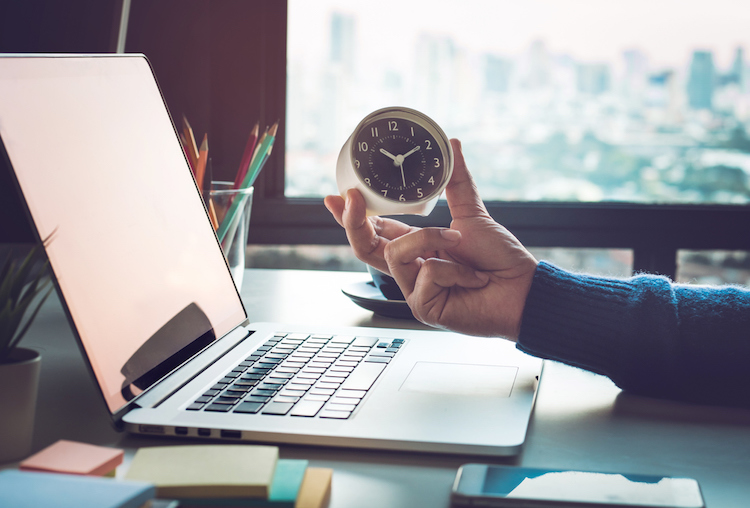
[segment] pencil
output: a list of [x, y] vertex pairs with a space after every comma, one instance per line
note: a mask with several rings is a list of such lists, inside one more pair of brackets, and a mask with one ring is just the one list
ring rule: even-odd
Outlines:
[[217, 215], [215, 207], [213, 200], [209, 197], [208, 204], [209, 216], [212, 224], [214, 228], [214, 230], [218, 230], [219, 226]]
[[234, 183], [234, 188], [239, 188], [247, 172], [252, 159], [255, 148], [257, 143], [259, 131], [259, 122], [256, 123], [249, 136], [243, 153], [240, 165], [238, 169]]
[[206, 168], [208, 157], [208, 149], [207, 134], [205, 134], [203, 139], [201, 145], [198, 156], [195, 173], [195, 177], [198, 188], [202, 191], [203, 187]]
[[186, 152], [189, 161], [192, 168], [196, 168], [198, 156], [198, 151], [193, 131], [185, 115], [183, 115], [183, 132], [185, 137], [186, 143]]
[[263, 151], [259, 156], [261, 157], [257, 164], [253, 160], [252, 169], [249, 175], [246, 175], [249, 177], [243, 188], [249, 187], [253, 185], [258, 176], [271, 154], [273, 146], [278, 129], [278, 121], [268, 130], [268, 135], [270, 139], [267, 149]]
[[[277, 130], [277, 123], [261, 138], [249, 169], [240, 186], [241, 189], [246, 189], [250, 187], [259, 173], [260, 169], [267, 158], [274, 141]], [[247, 196], [244, 196], [240, 199], [234, 199], [219, 227], [217, 235], [221, 243], [223, 242], [229, 231], [237, 226], [236, 217]]]

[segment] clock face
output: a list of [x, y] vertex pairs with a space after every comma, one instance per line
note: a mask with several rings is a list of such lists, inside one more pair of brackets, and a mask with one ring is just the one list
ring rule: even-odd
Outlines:
[[360, 125], [354, 135], [351, 148], [352, 164], [361, 182], [371, 190], [386, 199], [397, 202], [416, 202], [431, 199], [441, 192], [452, 168], [447, 141], [437, 126], [433, 126], [428, 119], [405, 113], [398, 115], [380, 115]]

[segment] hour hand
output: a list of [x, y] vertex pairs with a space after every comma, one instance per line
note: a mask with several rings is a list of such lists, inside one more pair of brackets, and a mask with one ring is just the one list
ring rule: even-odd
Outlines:
[[396, 161], [397, 157], [389, 152], [382, 148], [380, 148], [379, 151], [383, 154], [395, 161]]

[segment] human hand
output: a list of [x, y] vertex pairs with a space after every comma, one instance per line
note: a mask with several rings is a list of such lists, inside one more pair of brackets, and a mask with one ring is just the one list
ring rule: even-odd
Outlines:
[[366, 217], [364, 200], [358, 191], [348, 190], [346, 201], [339, 196], [328, 196], [324, 203], [344, 229], [358, 259], [394, 276], [416, 318], [429, 325], [475, 335], [518, 337], [524, 305], [537, 263], [535, 259], [510, 232], [491, 218], [480, 198], [473, 180], [466, 167], [459, 141], [451, 140], [455, 155], [454, 172], [445, 192], [453, 219], [450, 228], [413, 228], [395, 220], [376, 217]]

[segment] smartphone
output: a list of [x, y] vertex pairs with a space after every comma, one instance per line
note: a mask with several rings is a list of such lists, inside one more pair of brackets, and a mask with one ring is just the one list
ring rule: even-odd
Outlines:
[[551, 470], [480, 464], [465, 464], [459, 468], [452, 490], [451, 499], [453, 506], [495, 507], [502, 508], [624, 508], [628, 507], [649, 508], [706, 508], [698, 482], [690, 478], [670, 477], [562, 470]]

